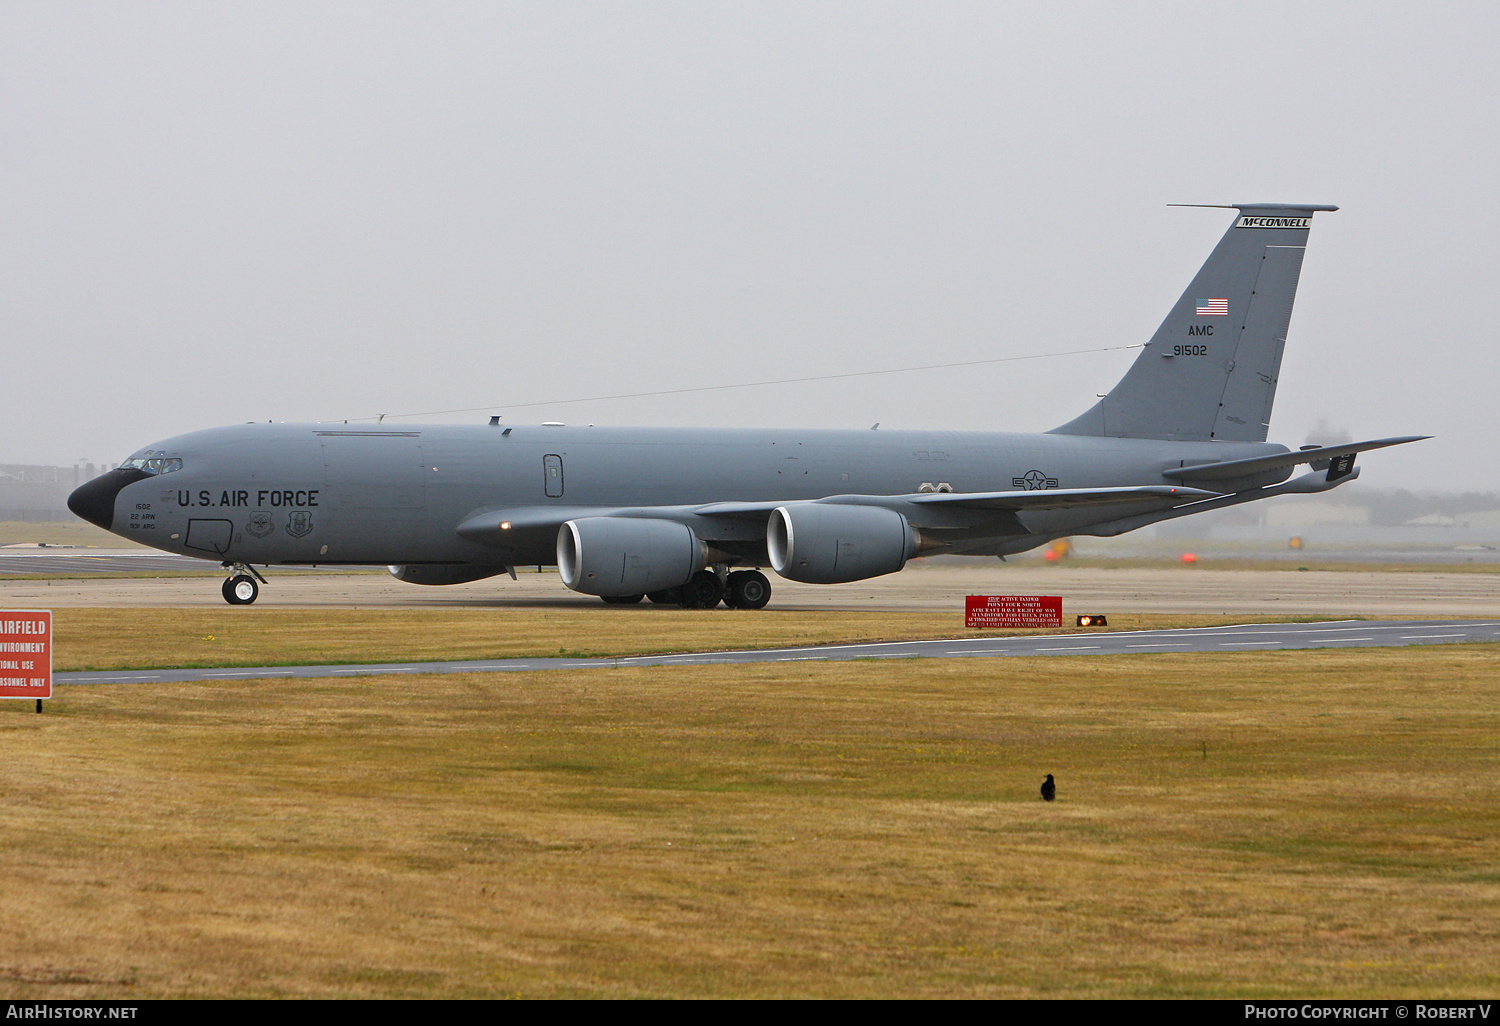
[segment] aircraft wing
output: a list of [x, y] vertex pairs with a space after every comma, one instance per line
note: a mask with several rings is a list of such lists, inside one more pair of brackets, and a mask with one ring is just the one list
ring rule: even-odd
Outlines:
[[529, 507], [492, 510], [473, 515], [458, 526], [460, 536], [491, 545], [531, 532], [555, 532], [565, 521], [590, 517], [658, 518], [688, 523], [702, 519], [741, 522], [734, 534], [742, 535], [753, 524], [758, 537], [771, 513], [779, 507], [802, 502], [886, 507], [910, 515], [914, 508], [930, 508], [933, 512], [969, 510], [997, 513], [1156, 503], [1179, 505], [1220, 495], [1187, 486], [1153, 486], [1026, 490], [987, 492], [928, 492], [899, 495], [841, 495], [812, 500], [775, 500], [712, 503], [701, 505], [616, 507]]
[[1361, 442], [1331, 445], [1270, 456], [1196, 465], [1162, 471], [1164, 477], [1185, 482], [1207, 482], [1246, 477], [1264, 472], [1290, 468], [1299, 464], [1310, 463], [1425, 439], [1432, 436], [1403, 436]]
[[795, 500], [772, 500], [751, 502], [719, 502], [693, 507], [678, 507], [689, 510], [694, 515], [714, 518], [763, 520], [777, 508]]
[[[779, 500], [752, 502], [724, 502], [695, 507], [673, 507], [673, 511], [685, 509], [698, 516], [714, 518], [756, 519], [765, 518], [778, 507], [807, 501], [825, 504], [882, 506], [899, 510], [912, 505], [942, 508], [1010, 511], [1064, 509], [1120, 503], [1167, 502], [1178, 504], [1216, 496], [1220, 493], [1179, 486], [1141, 486], [1076, 489], [1013, 490], [991, 492], [926, 492], [887, 496], [875, 495], [840, 495], [811, 500]], [[641, 515], [634, 510], [628, 515]]]
[[981, 493], [923, 493], [900, 497], [901, 501], [919, 505], [935, 505], [940, 507], [1014, 511], [1068, 509], [1117, 504], [1166, 502], [1175, 505], [1217, 496], [1221, 493], [1180, 486], [1138, 486], [1077, 489], [1016, 490]]

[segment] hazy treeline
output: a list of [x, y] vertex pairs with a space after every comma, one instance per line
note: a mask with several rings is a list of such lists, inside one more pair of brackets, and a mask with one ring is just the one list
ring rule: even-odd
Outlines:
[[1437, 493], [1421, 494], [1403, 489], [1392, 490], [1356, 489], [1351, 487], [1344, 502], [1351, 505], [1362, 505], [1369, 509], [1372, 524], [1382, 526], [1397, 526], [1428, 515], [1437, 514], [1449, 516], [1500, 510], [1500, 492], [1468, 492], [1452, 494]]

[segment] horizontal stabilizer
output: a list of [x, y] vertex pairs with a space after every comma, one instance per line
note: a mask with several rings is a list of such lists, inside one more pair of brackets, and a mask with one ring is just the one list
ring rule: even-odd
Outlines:
[[1432, 436], [1404, 436], [1354, 443], [1338, 444], [1268, 456], [1168, 469], [1162, 472], [1164, 477], [1185, 482], [1211, 482], [1243, 478], [1270, 471], [1288, 469], [1297, 465], [1329, 460], [1362, 452], [1426, 439]]

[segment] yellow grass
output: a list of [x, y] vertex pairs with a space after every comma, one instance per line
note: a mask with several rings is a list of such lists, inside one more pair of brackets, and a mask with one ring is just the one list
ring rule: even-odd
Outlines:
[[51, 545], [90, 546], [112, 548], [146, 548], [81, 520], [72, 520], [64, 522], [32, 522], [0, 521], [0, 545], [45, 543]]
[[[695, 611], [644, 605], [629, 607], [589, 607], [574, 609], [444, 609], [316, 610], [267, 607], [153, 608], [67, 608], [54, 611], [55, 670], [361, 663], [575, 655], [608, 656], [1027, 633], [1054, 633], [1058, 630], [1001, 631], [964, 629], [962, 612], [756, 611]], [[1110, 629], [1178, 628], [1235, 622], [1224, 616], [1127, 614], [1110, 617]]]
[[[1500, 646], [1463, 646], [1401, 650], [812, 664], [178, 685], [65, 687], [41, 716], [21, 702], [0, 706], [1, 979], [8, 997], [299, 996], [1122, 996], [1491, 997], [1500, 983], [1500, 713], [1493, 698]], [[1059, 801], [1044, 805], [1035, 795], [1043, 773], [1057, 774]]]

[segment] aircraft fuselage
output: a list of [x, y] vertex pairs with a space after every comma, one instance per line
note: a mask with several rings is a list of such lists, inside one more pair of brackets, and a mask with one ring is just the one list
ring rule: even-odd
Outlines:
[[[1326, 205], [1239, 204], [1235, 220], [1121, 380], [1085, 412], [1044, 434], [760, 429], [636, 429], [552, 426], [416, 426], [328, 424], [251, 424], [192, 433], [158, 443], [72, 494], [69, 507], [89, 521], [161, 549], [220, 561], [238, 571], [223, 587], [231, 604], [255, 601], [254, 565], [386, 564], [412, 584], [454, 584], [494, 575], [519, 565], [556, 565], [567, 587], [611, 602], [676, 601], [693, 608], [762, 608], [771, 587], [760, 566], [802, 583], [837, 584], [897, 572], [914, 556], [935, 553], [1004, 556], [1071, 534], [1116, 535], [1167, 519], [1277, 495], [1325, 491], [1356, 478], [1358, 453], [1418, 440], [1416, 435], [1289, 450], [1265, 441], [1311, 218]], [[1311, 472], [1287, 480], [1304, 463]]]
[[[1265, 443], [1209, 443], [1011, 433], [817, 430], [649, 429], [531, 426], [358, 427], [341, 424], [250, 424], [195, 432], [152, 444], [133, 458], [181, 461], [181, 469], [133, 479], [114, 496], [108, 528], [124, 537], [179, 554], [251, 564], [465, 564], [503, 566], [555, 563], [557, 521], [625, 507], [693, 506], [726, 502], [799, 502], [841, 495], [892, 496], [930, 491], [987, 492], [1170, 484], [1163, 469], [1284, 452], [1286, 447]], [[460, 525], [490, 510], [555, 511], [538, 527], [522, 526], [503, 541], [477, 542], [457, 532]], [[1119, 514], [1087, 509], [1022, 512], [1017, 516], [1037, 543]], [[763, 525], [742, 532], [748, 544], [764, 538]], [[1285, 470], [1257, 483], [1285, 479]]]

